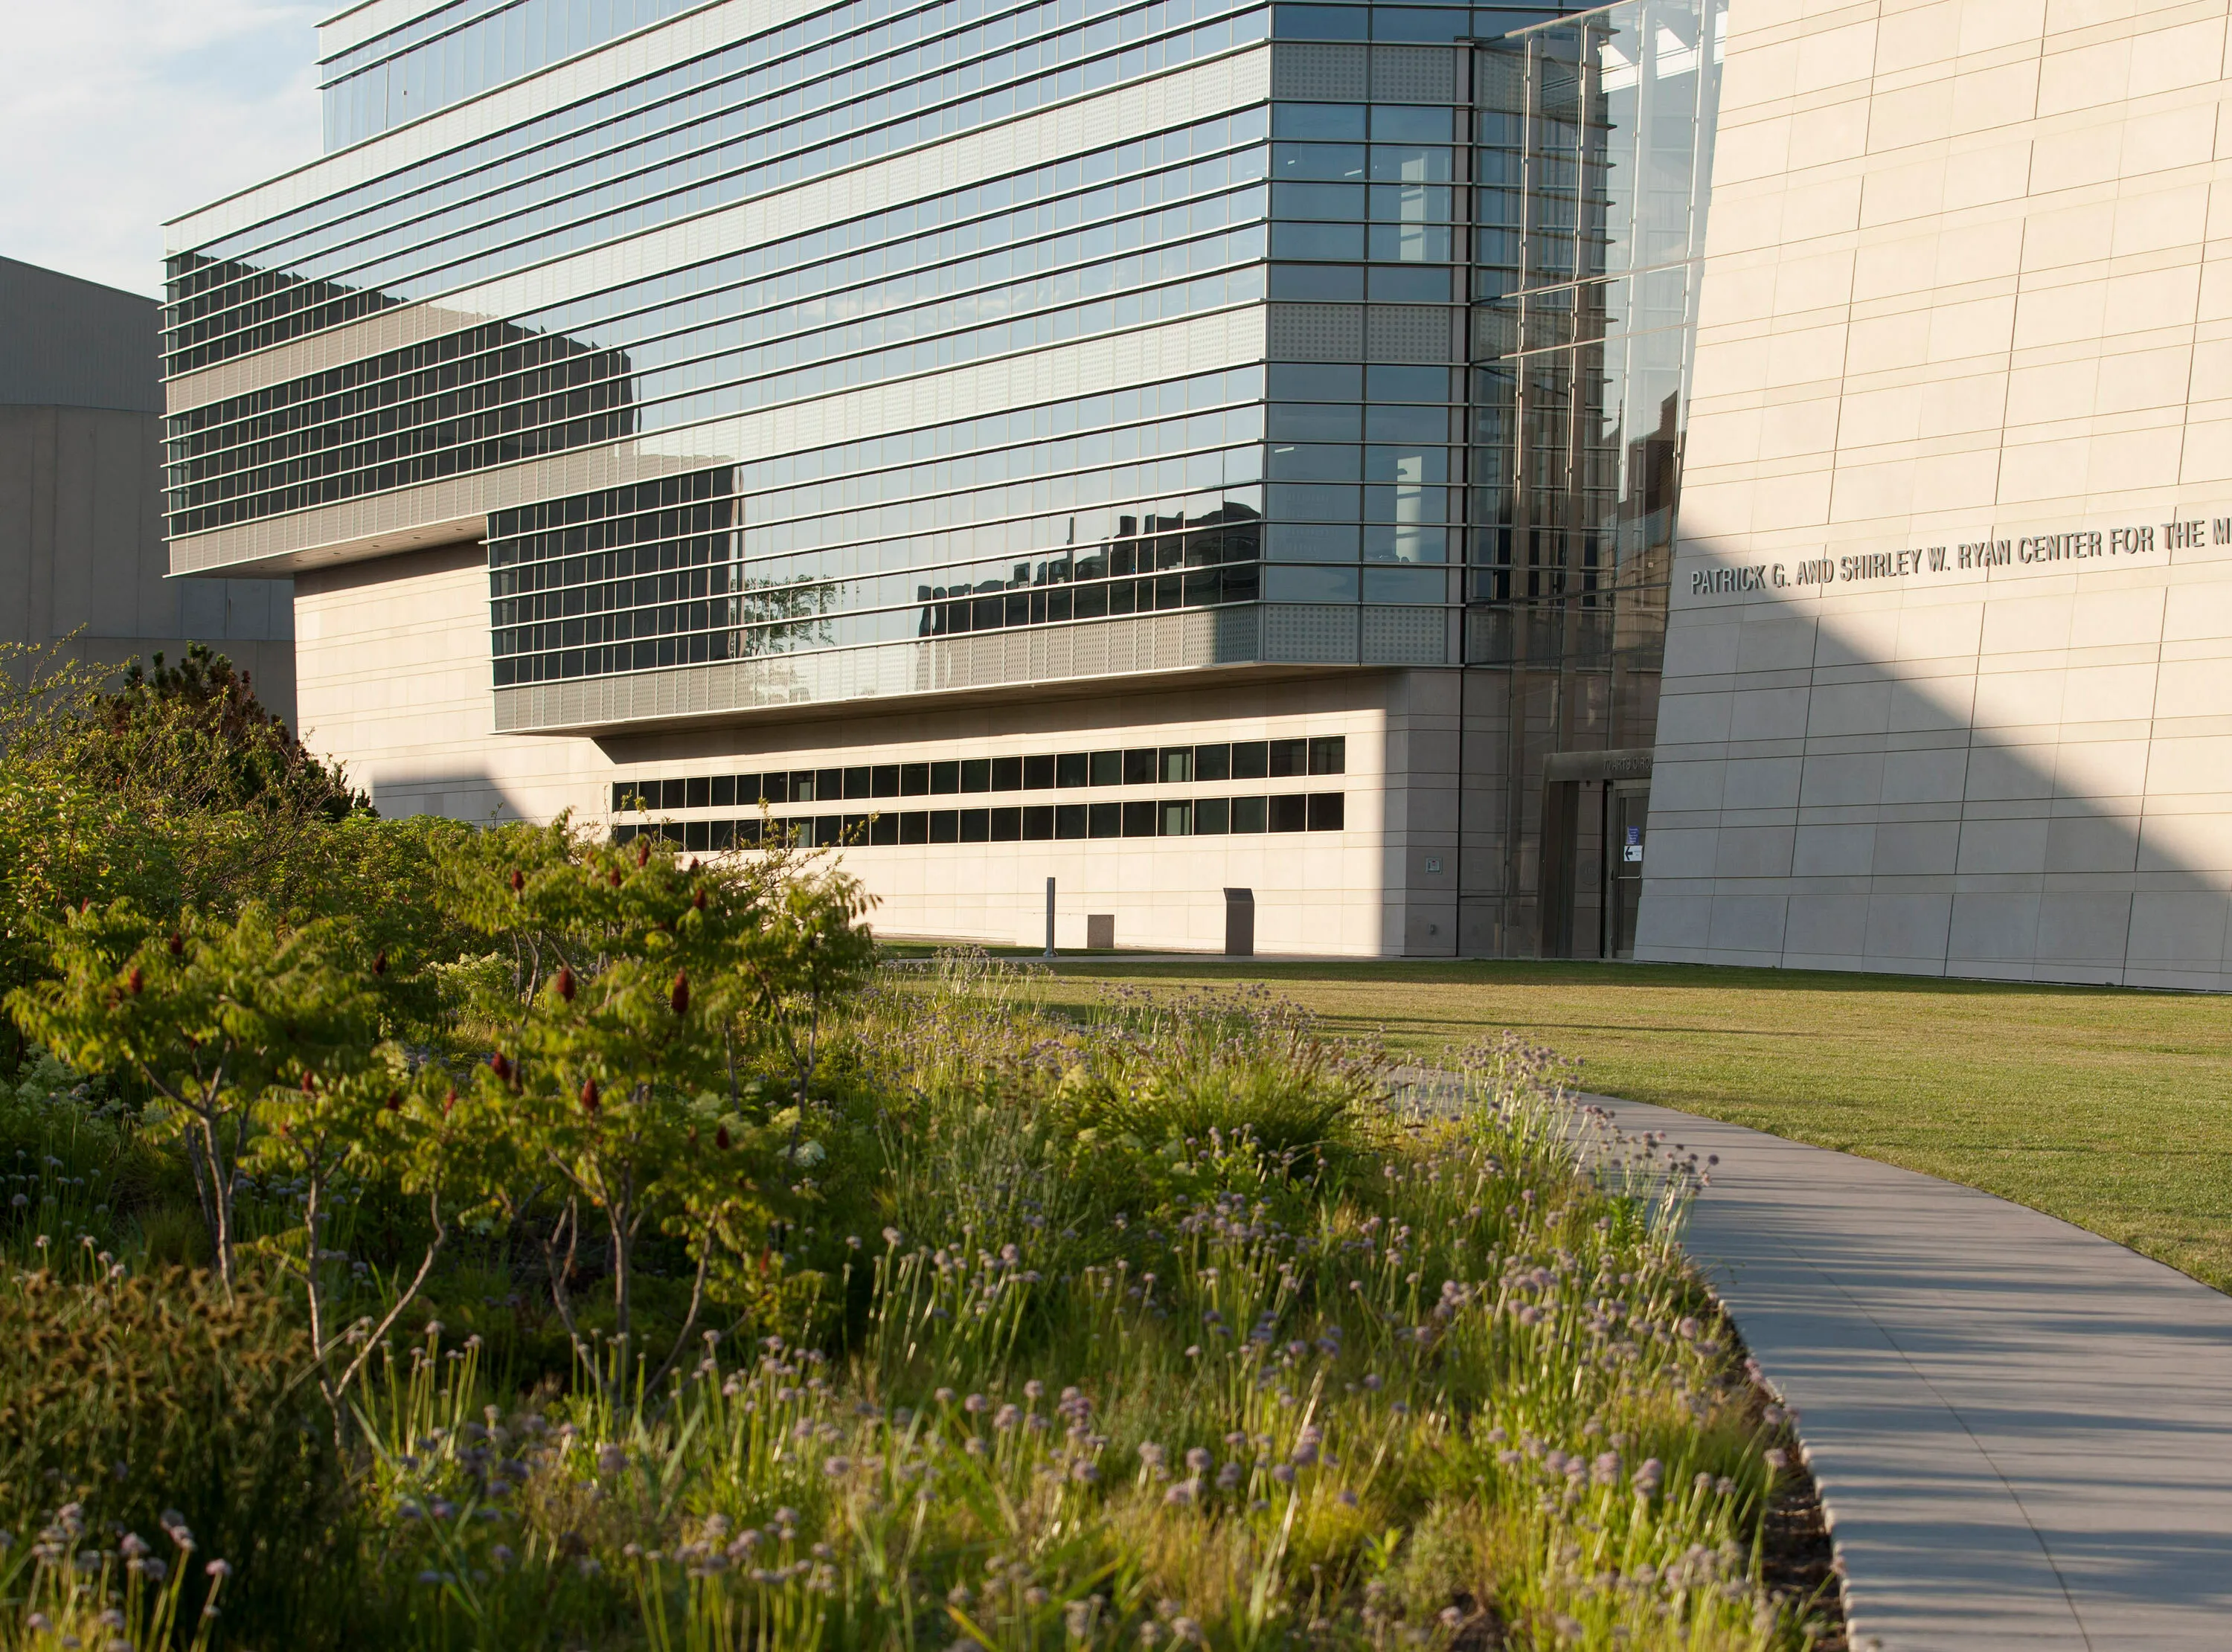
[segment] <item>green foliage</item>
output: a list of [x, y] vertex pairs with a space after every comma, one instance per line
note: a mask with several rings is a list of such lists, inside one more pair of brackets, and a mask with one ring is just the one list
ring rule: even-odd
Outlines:
[[[1483, 1051], [1449, 1115], [1400, 1115], [1361, 1098], [1327, 1132], [1371, 1155], [1372, 1175], [1255, 1140], [1288, 1106], [1258, 1063], [1285, 1059], [1273, 1016], [1236, 1028], [1226, 1007], [1204, 1012], [1175, 1076], [1223, 1070], [1220, 1096], [1273, 1098], [1260, 1120], [1236, 1101], [1211, 1142], [1106, 1137], [1095, 1156], [1132, 1163], [1080, 1188], [1062, 1132], [1073, 1072], [1153, 1079], [1159, 1058], [1121, 1006], [1105, 1026], [1063, 1029], [1018, 1014], [995, 1040], [964, 1002], [958, 1037], [988, 1058], [976, 1082], [873, 1092], [879, 1128], [850, 1129], [838, 1098], [808, 1122], [833, 1181], [859, 1195], [821, 1212], [840, 1224], [904, 1208], [918, 1228], [830, 1233], [835, 1282], [860, 1292], [862, 1313], [827, 1339], [721, 1338], [658, 1400], [581, 1388], [558, 1405], [506, 1403], [476, 1377], [477, 1349], [426, 1341], [382, 1354], [369, 1394], [387, 1610], [424, 1643], [460, 1646], [873, 1647], [1332, 1649], [1478, 1644], [1798, 1649], [1804, 1607], [1765, 1595], [1754, 1549], [1775, 1461], [1711, 1305], [1670, 1240], [1681, 1188], [1587, 1179], [1550, 1066], [1524, 1049]], [[880, 991], [847, 1020], [834, 1070], [904, 1077], [946, 1068], [938, 992]]]
[[[857, 980], [872, 958], [857, 884], [829, 868], [783, 853], [686, 865], [641, 839], [624, 849], [585, 839], [562, 820], [548, 828], [507, 827], [457, 845], [442, 861], [452, 904], [470, 925], [511, 951], [511, 973], [459, 972], [451, 980], [467, 994], [467, 1018], [494, 1045], [462, 1097], [460, 1135], [482, 1146], [474, 1173], [487, 1202], [513, 1225], [534, 1224], [557, 1311], [588, 1370], [598, 1369], [576, 1316], [571, 1286], [588, 1222], [600, 1215], [617, 1348], [634, 1352], [634, 1279], [646, 1236], [661, 1232], [682, 1242], [696, 1261], [695, 1284], [673, 1352], [696, 1322], [716, 1260], [748, 1254], [765, 1239], [773, 1214], [760, 1189], [798, 1149], [739, 1082], [739, 1047], [778, 1044], [795, 1071], [801, 1093], [811, 1081], [823, 1004]], [[731, 1264], [722, 1270], [731, 1286], [750, 1277]]]
[[[0, 1564], [0, 1652], [77, 1634], [97, 1602], [146, 1641], [202, 1633], [209, 1575], [95, 1545], [165, 1523], [233, 1562], [218, 1643], [465, 1649], [1203, 1648], [1260, 1652], [1483, 1645], [1795, 1649], [1806, 1608], [1766, 1595], [1756, 1551], [1778, 1437], [1673, 1237], [1687, 1187], [1591, 1136], [1544, 1054], [1509, 1043], [1478, 1052], [1439, 1111], [1392, 1106], [1387, 1066], [1262, 994], [1110, 995], [1083, 1013], [1054, 1013], [1044, 980], [974, 956], [876, 974], [860, 891], [827, 858], [783, 850], [701, 862], [575, 831], [370, 819], [249, 708], [244, 684], [200, 658], [105, 700], [65, 676], [0, 708], [0, 852], [19, 1054], [0, 1090], [0, 1235], [24, 1267], [0, 1292], [0, 1521], [56, 1535]], [[147, 752], [161, 800], [144, 809], [95, 752]], [[223, 772], [190, 786], [175, 767], [197, 752]]]
[[[332, 1645], [346, 1635], [328, 1608], [354, 1568], [355, 1542], [345, 1479], [312, 1389], [301, 1382], [308, 1357], [306, 1336], [282, 1300], [252, 1292], [229, 1296], [205, 1273], [115, 1278], [110, 1265], [85, 1254], [0, 1285], [0, 1528], [29, 1533], [75, 1504], [87, 1528], [107, 1539], [114, 1527], [154, 1540], [165, 1525], [189, 1527], [204, 1557], [227, 1560], [238, 1572], [224, 1603], [228, 1639], [236, 1645]], [[198, 1565], [189, 1580], [185, 1623], [192, 1627], [211, 1580]]]
[[248, 677], [203, 644], [190, 644], [180, 664], [168, 667], [158, 651], [150, 671], [133, 662], [117, 692], [100, 696], [67, 760], [82, 779], [144, 802], [156, 799], [167, 809], [199, 813], [250, 810], [267, 817], [334, 820], [371, 810], [368, 799], [349, 787], [341, 771], [314, 757], [254, 696]]
[[[155, 1139], [181, 1139], [221, 1279], [229, 1288], [236, 1279], [237, 1180], [250, 1152], [306, 1155], [327, 1163], [372, 1126], [393, 1082], [377, 1041], [383, 956], [364, 957], [360, 940], [327, 920], [282, 931], [256, 905], [230, 924], [185, 912], [168, 934], [127, 902], [73, 914], [56, 930], [52, 944], [59, 979], [14, 994], [10, 1005], [20, 1023], [81, 1069], [131, 1073], [157, 1098], [146, 1118]], [[300, 1127], [281, 1147], [265, 1149], [254, 1137], [264, 1114]]]

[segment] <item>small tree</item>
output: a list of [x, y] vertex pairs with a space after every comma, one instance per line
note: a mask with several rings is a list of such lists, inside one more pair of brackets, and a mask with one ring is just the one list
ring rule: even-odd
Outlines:
[[434, 1236], [413, 1282], [390, 1307], [375, 1342], [423, 1283], [444, 1238], [438, 1172], [414, 1137], [425, 1137], [428, 1109], [393, 1046], [383, 1042], [383, 1010], [390, 973], [385, 954], [369, 956], [347, 926], [322, 920], [284, 930], [253, 904], [230, 923], [188, 912], [168, 934], [127, 902], [80, 910], [57, 926], [51, 943], [58, 979], [14, 993], [10, 1006], [35, 1035], [86, 1072], [132, 1072], [157, 1099], [146, 1118], [151, 1132], [182, 1140], [219, 1278], [229, 1297], [238, 1283], [237, 1189], [250, 1164], [285, 1166], [307, 1185], [297, 1275], [306, 1286], [322, 1390], [337, 1414], [341, 1396], [363, 1365], [363, 1351], [334, 1379], [328, 1364], [342, 1340], [332, 1317], [323, 1236], [334, 1178], [345, 1169], [400, 1163], [407, 1182], [429, 1195]]
[[[646, 1232], [663, 1229], [685, 1240], [697, 1264], [689, 1306], [670, 1364], [698, 1321], [714, 1254], [769, 1217], [753, 1172], [770, 1160], [765, 1119], [745, 1118], [737, 1082], [737, 1040], [777, 1027], [808, 1064], [820, 997], [852, 985], [872, 956], [870, 939], [854, 925], [861, 897], [849, 878], [783, 853], [703, 865], [641, 839], [625, 847], [588, 842], [562, 821], [541, 832], [523, 827], [485, 834], [448, 863], [453, 897], [470, 923], [509, 944], [515, 962], [509, 992], [478, 1004], [478, 1032], [490, 1040], [474, 1088], [477, 1137], [511, 1164], [483, 1170], [493, 1202], [513, 1221], [532, 1222], [548, 1270], [555, 1309], [587, 1358], [569, 1286], [589, 1210], [600, 1214], [608, 1252], [616, 1340], [630, 1349], [635, 1329], [634, 1274]], [[535, 1215], [545, 1197], [556, 1198], [555, 1215]]]
[[10, 1006], [32, 1033], [85, 1072], [131, 1071], [158, 1098], [147, 1121], [154, 1132], [182, 1138], [217, 1272], [228, 1292], [236, 1285], [236, 1186], [254, 1114], [264, 1097], [298, 1062], [298, 1047], [360, 1036], [363, 1019], [347, 987], [330, 981], [321, 933], [282, 935], [258, 908], [230, 926], [186, 913], [168, 937], [127, 901], [82, 910], [65, 919], [52, 942], [53, 962], [62, 978], [14, 994]]

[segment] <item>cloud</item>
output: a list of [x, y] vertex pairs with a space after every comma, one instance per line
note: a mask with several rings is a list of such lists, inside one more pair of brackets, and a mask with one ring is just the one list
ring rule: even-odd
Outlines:
[[340, 3], [287, 3], [285, 0], [0, 0], [9, 86], [0, 113], [0, 254], [152, 297], [161, 295], [162, 222], [317, 157], [321, 143], [314, 24]]

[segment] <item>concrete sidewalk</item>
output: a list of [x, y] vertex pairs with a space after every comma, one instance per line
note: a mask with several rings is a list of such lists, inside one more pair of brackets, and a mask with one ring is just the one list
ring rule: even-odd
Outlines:
[[1930, 1177], [1658, 1107], [1598, 1098], [1625, 1132], [1663, 1131], [1687, 1150], [1721, 1159], [1691, 1215], [1686, 1243], [1712, 1274], [1767, 1376], [1794, 1408], [1845, 1571], [1853, 1643], [1893, 1652], [1989, 1649], [2232, 1649], [2232, 1299], [2056, 1219]]

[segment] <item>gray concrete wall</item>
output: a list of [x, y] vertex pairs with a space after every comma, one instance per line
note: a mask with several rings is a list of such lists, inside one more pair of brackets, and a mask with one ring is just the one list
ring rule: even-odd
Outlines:
[[207, 644], [248, 672], [263, 703], [293, 725], [295, 708], [292, 582], [285, 580], [170, 580], [164, 538], [161, 397], [155, 303], [146, 299], [0, 257], [0, 641], [38, 646], [77, 634], [71, 651], [84, 662], [120, 666], [160, 653], [175, 663], [192, 641]]

